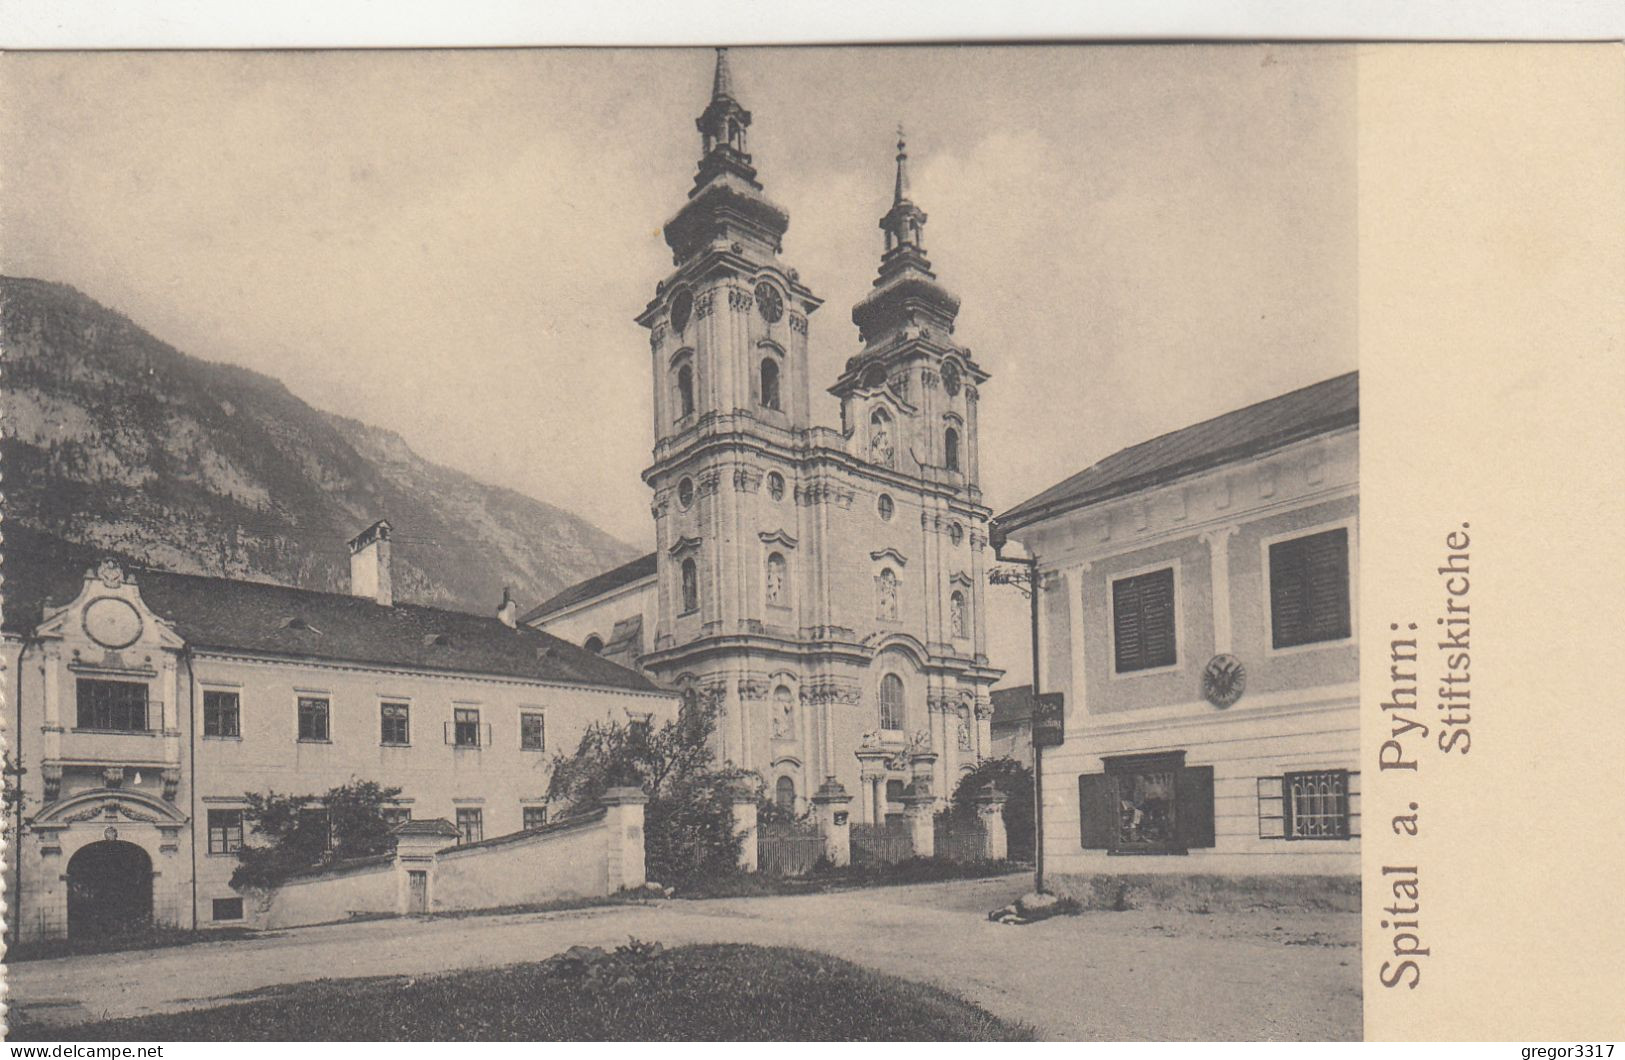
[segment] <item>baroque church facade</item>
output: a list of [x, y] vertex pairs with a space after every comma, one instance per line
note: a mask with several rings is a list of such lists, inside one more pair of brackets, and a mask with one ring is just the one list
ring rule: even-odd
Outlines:
[[960, 300], [938, 281], [922, 244], [927, 215], [910, 197], [906, 146], [899, 137], [894, 204], [880, 221], [885, 246], [873, 288], [851, 311], [862, 347], [828, 388], [841, 404], [839, 428], [814, 424], [808, 354], [810, 320], [822, 301], [780, 255], [790, 217], [764, 193], [747, 147], [752, 116], [738, 98], [725, 49], [718, 51], [711, 101], [697, 120], [703, 154], [687, 200], [663, 228], [674, 266], [636, 320], [649, 332], [654, 400], [654, 458], [642, 476], [653, 493], [656, 553], [560, 594], [525, 616], [524, 622], [636, 665], [658, 683], [718, 709], [718, 757], [758, 772], [779, 805], [798, 808], [832, 780], [853, 796], [855, 821], [878, 824], [901, 812], [906, 787], [927, 778], [937, 798], [949, 796], [960, 775], [991, 753], [989, 690], [1002, 673], [988, 665], [984, 599], [990, 511], [983, 503], [978, 460], [978, 404], [988, 375], [953, 335]]

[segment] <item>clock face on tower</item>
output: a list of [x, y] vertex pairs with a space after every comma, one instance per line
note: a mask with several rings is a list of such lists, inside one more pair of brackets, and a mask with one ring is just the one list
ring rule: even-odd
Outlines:
[[679, 333], [685, 330], [693, 309], [693, 294], [686, 288], [682, 288], [674, 295], [671, 303], [670, 318], [673, 330]]
[[776, 288], [771, 284], [764, 281], [755, 287], [755, 298], [758, 309], [765, 320], [769, 323], [776, 323], [783, 315], [783, 300]]

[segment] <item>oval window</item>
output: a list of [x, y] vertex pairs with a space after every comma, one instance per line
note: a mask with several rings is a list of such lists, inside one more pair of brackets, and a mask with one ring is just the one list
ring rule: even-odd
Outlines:
[[877, 503], [877, 509], [879, 514], [882, 519], [888, 521], [892, 519], [895, 509], [894, 503], [889, 494], [881, 494]]
[[686, 509], [691, 505], [694, 498], [694, 487], [692, 479], [685, 477], [678, 483], [678, 499], [682, 508]]

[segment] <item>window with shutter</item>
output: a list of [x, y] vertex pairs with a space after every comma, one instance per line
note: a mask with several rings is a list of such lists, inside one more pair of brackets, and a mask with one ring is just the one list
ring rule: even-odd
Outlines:
[[1106, 850], [1115, 855], [1152, 854], [1183, 854], [1191, 849], [1215, 847], [1214, 772], [1212, 766], [1185, 766], [1183, 751], [1113, 757], [1105, 760], [1105, 773], [1079, 776], [1081, 840], [1084, 849]]
[[1174, 600], [1174, 572], [1171, 567], [1116, 580], [1112, 584], [1112, 599], [1115, 671], [1120, 674], [1174, 665], [1177, 661]]
[[1268, 549], [1272, 644], [1275, 649], [1346, 639], [1351, 635], [1349, 571], [1349, 529], [1342, 527], [1271, 544]]

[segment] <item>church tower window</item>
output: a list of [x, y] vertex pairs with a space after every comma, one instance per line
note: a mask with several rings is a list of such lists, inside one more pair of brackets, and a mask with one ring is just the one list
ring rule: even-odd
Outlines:
[[767, 478], [767, 486], [770, 497], [775, 501], [781, 500], [785, 492], [785, 481], [782, 475], [777, 472], [770, 472]]
[[951, 594], [950, 605], [952, 636], [956, 638], [965, 638], [967, 634], [967, 622], [966, 599], [963, 592], [956, 590]]
[[904, 689], [902, 679], [894, 674], [887, 674], [882, 679], [880, 686], [879, 706], [880, 710], [880, 726], [882, 730], [900, 731], [903, 727], [903, 703]]
[[877, 502], [877, 511], [881, 518], [886, 521], [890, 521], [893, 516], [895, 509], [895, 505], [889, 494], [881, 494]]
[[890, 567], [882, 569], [876, 580], [877, 586], [877, 617], [882, 620], [895, 621], [899, 620], [898, 580], [894, 571]]
[[698, 610], [698, 583], [697, 564], [693, 558], [682, 560], [681, 574], [682, 612], [687, 614]]
[[678, 500], [681, 507], [686, 510], [694, 501], [694, 486], [691, 478], [685, 477], [678, 483]]
[[951, 427], [945, 430], [944, 438], [945, 446], [945, 465], [948, 471], [960, 471], [959, 433]]
[[788, 607], [787, 578], [787, 565], [784, 556], [777, 551], [768, 556], [766, 563], [765, 585], [767, 603], [772, 606]]
[[764, 407], [775, 410], [781, 410], [780, 385], [780, 370], [776, 361], [770, 356], [761, 361], [760, 372], [760, 401]]
[[677, 402], [679, 409], [679, 417], [685, 417], [692, 415], [695, 410], [695, 400], [693, 374], [692, 366], [685, 363], [679, 367], [676, 377]]

